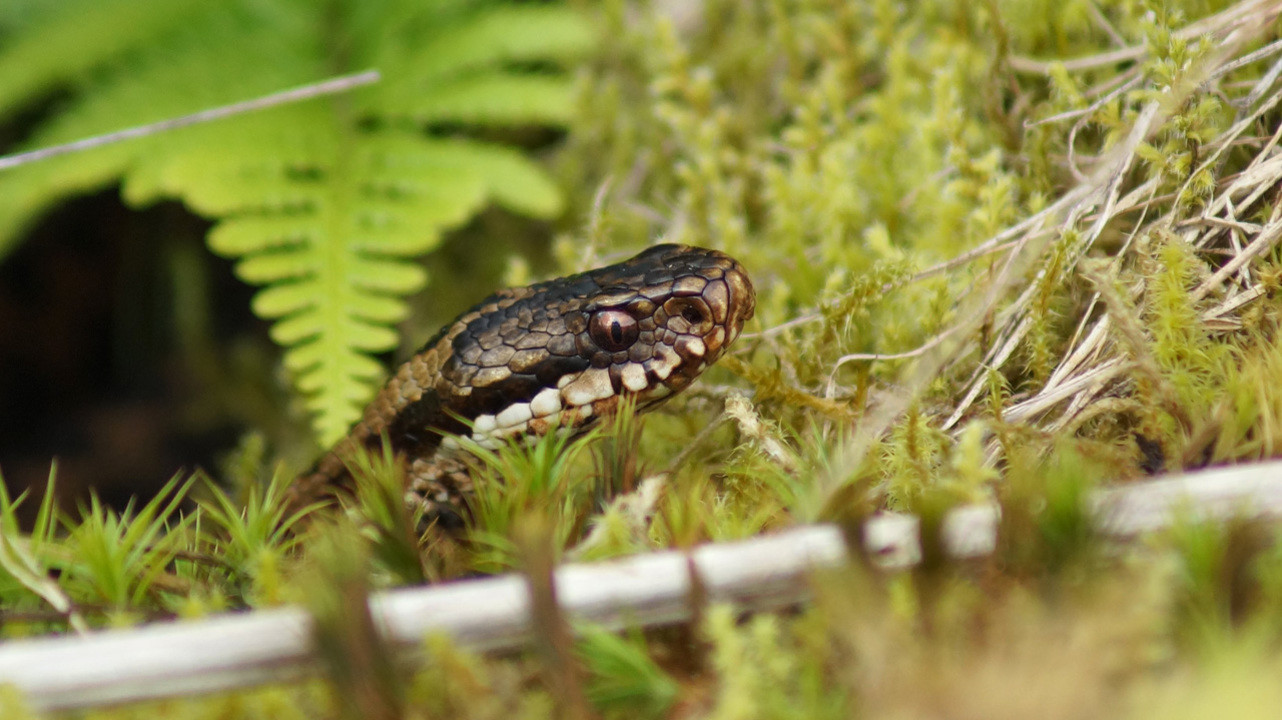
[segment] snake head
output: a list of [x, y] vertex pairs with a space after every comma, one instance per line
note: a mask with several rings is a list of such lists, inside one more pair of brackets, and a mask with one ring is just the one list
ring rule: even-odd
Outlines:
[[707, 367], [716, 361], [736, 338], [755, 311], [755, 292], [748, 275], [736, 260], [719, 251], [683, 245], [667, 244], [655, 246], [625, 262], [588, 273], [601, 289], [586, 302], [581, 323], [572, 323], [578, 351], [589, 359], [593, 369], [566, 383], [561, 392], [568, 404], [582, 405], [573, 400], [606, 395], [607, 384], [613, 396], [627, 393], [635, 396], [638, 406], [644, 409], [685, 388]]
[[467, 435], [485, 447], [496, 447], [510, 437], [536, 437], [555, 430], [579, 434], [617, 411], [622, 398], [631, 398], [640, 413], [682, 390], [726, 351], [755, 311], [755, 291], [740, 263], [719, 251], [664, 243], [614, 265], [492, 294], [443, 328], [392, 375], [352, 432], [294, 485], [291, 495], [299, 503], [350, 480], [346, 461], [360, 445], [375, 450], [385, 436], [394, 451], [410, 460], [411, 490], [429, 502], [448, 504], [450, 493], [461, 488], [457, 435]]
[[448, 325], [402, 368], [381, 395], [386, 401], [371, 411], [373, 418], [395, 415], [390, 432], [394, 445], [435, 444], [430, 430], [459, 433], [469, 424], [472, 438], [489, 446], [514, 435], [544, 435], [552, 426], [580, 432], [615, 412], [620, 400], [630, 396], [639, 412], [649, 409], [686, 387], [725, 352], [754, 313], [756, 295], [742, 265], [721, 251], [665, 243], [622, 262], [571, 276], [497, 292]]

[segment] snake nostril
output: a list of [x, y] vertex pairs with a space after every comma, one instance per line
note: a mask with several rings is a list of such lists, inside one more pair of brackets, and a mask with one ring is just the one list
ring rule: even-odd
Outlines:
[[683, 318], [692, 325], [698, 325], [703, 322], [705, 318], [701, 310], [697, 307], [693, 305], [688, 305], [680, 312]]

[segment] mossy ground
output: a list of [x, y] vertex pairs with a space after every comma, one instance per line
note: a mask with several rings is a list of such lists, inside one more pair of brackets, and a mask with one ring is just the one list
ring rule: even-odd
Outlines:
[[[659, 238], [725, 249], [749, 267], [758, 289], [758, 315], [731, 357], [640, 429], [627, 420], [569, 448], [554, 439], [478, 459], [478, 527], [463, 544], [430, 534], [421, 542], [401, 507], [395, 469], [372, 457], [357, 506], [342, 518], [285, 518], [267, 450], [251, 435], [226, 469], [231, 490], [176, 480], [171, 492], [122, 516], [93, 504], [80, 521], [41, 512], [33, 532], [20, 533], [6, 499], [0, 595], [9, 636], [306, 601], [322, 620], [323, 681], [85, 713], [85, 717], [515, 717], [574, 716], [716, 718], [1272, 716], [1281, 701], [1275, 677], [1282, 662], [1282, 553], [1271, 528], [1187, 526], [1127, 548], [1106, 547], [1091, 533], [1083, 502], [1091, 488], [1155, 473], [1273, 457], [1282, 445], [1282, 347], [1277, 341], [1282, 260], [1274, 244], [1244, 252], [1279, 222], [1277, 174], [1269, 174], [1281, 113], [1273, 107], [1275, 54], [1247, 57], [1278, 38], [1278, 8], [1267, 3], [779, 0], [632, 3], [617, 0], [585, 8], [610, 38], [583, 74], [577, 120], [551, 161], [569, 192], [572, 222], [553, 248], [564, 270], [579, 270]], [[1003, 504], [1002, 540], [994, 557], [966, 565], [934, 561], [892, 576], [858, 565], [814, 578], [816, 602], [790, 613], [738, 617], [727, 607], [706, 607], [698, 626], [614, 635], [588, 629], [572, 648], [501, 658], [475, 656], [428, 637], [426, 665], [403, 673], [343, 608], [352, 591], [743, 537], [806, 521], [853, 522], [880, 508], [917, 512], [928, 526], [950, 507], [974, 500]], [[650, 513], [601, 501], [666, 471]], [[176, 521], [166, 511], [180, 494], [200, 504]], [[509, 279], [523, 281], [529, 270], [513, 260]]]

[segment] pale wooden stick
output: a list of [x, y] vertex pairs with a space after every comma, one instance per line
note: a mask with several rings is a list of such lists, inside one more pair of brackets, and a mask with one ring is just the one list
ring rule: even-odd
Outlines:
[[[224, 690], [301, 677], [312, 671], [309, 616], [297, 607], [224, 615], [200, 621], [161, 623], [134, 629], [100, 631], [86, 635], [11, 641], [0, 645], [0, 683], [14, 684], [37, 710], [61, 710]], [[691, 573], [697, 573], [706, 598], [750, 609], [771, 609], [805, 600], [811, 571], [842, 565], [848, 553], [838, 528], [820, 524], [738, 542], [704, 545], [689, 552], [658, 552], [607, 563], [567, 565], [556, 572], [557, 593], [569, 618], [616, 628], [681, 622], [690, 619]], [[429, 633], [446, 633], [460, 646], [478, 651], [520, 647], [529, 637], [530, 614], [525, 580], [517, 574], [379, 593], [371, 599], [371, 609], [393, 646], [415, 650]], [[1282, 462], [1221, 468], [1098, 492], [1090, 502], [1099, 530], [1110, 537], [1123, 538], [1169, 526], [1179, 519], [1224, 520], [1235, 516], [1282, 517]], [[875, 517], [864, 526], [864, 550], [885, 568], [909, 567], [921, 559], [917, 518], [893, 514]], [[996, 546], [999, 511], [991, 505], [961, 507], [948, 515], [943, 528], [944, 550], [955, 558], [970, 558], [990, 554]]]

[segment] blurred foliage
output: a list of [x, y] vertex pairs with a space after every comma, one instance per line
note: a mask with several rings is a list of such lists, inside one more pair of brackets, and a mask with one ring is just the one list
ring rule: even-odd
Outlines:
[[[399, 338], [392, 326], [407, 314], [403, 297], [426, 286], [426, 274], [412, 259], [437, 247], [443, 231], [459, 226], [492, 202], [533, 217], [553, 218], [562, 210], [562, 194], [538, 165], [502, 141], [501, 128], [564, 125], [571, 111], [573, 84], [557, 66], [587, 51], [594, 39], [583, 18], [562, 6], [477, 2], [384, 2], [93, 0], [37, 3], [0, 46], [0, 120], [59, 99], [24, 142], [24, 147], [41, 147], [191, 113], [356, 71], [377, 68], [383, 77], [377, 85], [338, 96], [290, 104], [34, 163], [0, 175], [0, 252], [7, 252], [30, 224], [59, 200], [120, 182], [124, 199], [136, 207], [175, 197], [199, 214], [218, 221], [207, 237], [210, 250], [237, 261], [237, 276], [264, 289], [254, 298], [254, 313], [275, 321], [271, 337], [286, 348], [284, 362], [314, 416], [315, 435], [327, 446], [343, 435], [372, 395], [381, 369], [371, 355], [394, 349]], [[477, 135], [480, 128], [496, 129], [490, 138]]]
[[[547, 557], [594, 558], [743, 537], [805, 521], [856, 522], [878, 509], [910, 509], [923, 519], [926, 563], [895, 575], [858, 564], [814, 578], [815, 603], [796, 612], [742, 618], [726, 607], [698, 607], [694, 626], [615, 635], [588, 628], [577, 643], [576, 689], [604, 717], [1178, 717], [1226, 707], [1237, 717], [1272, 717], [1277, 699], [1270, 677], [1282, 661], [1282, 547], [1270, 526], [1185, 524], [1131, 547], [1106, 546], [1090, 525], [1091, 491], [1147, 473], [1277, 456], [1282, 445], [1282, 347], [1276, 340], [1282, 257], [1271, 247], [1248, 268], [1263, 300], [1215, 313], [1224, 296], [1194, 290], [1234, 254], [1235, 246], [1195, 247], [1181, 234], [1230, 178], [1242, 178], [1276, 131], [1280, 114], [1267, 110], [1208, 161], [1207, 149], [1246, 114], [1248, 95], [1277, 56], [1239, 64], [1208, 82], [1200, 73], [1222, 50], [1201, 35], [1225, 7], [1259, 12], [1263, 3], [1188, 2], [717, 0], [694, 3], [613, 0], [581, 8], [605, 38], [579, 75], [575, 103], [556, 110], [570, 130], [550, 161], [581, 234], [561, 236], [554, 248], [565, 271], [630, 253], [657, 237], [726, 249], [748, 266], [758, 289], [758, 317], [723, 364], [637, 429], [622, 421], [568, 444], [555, 436], [475, 454], [474, 526], [460, 539], [425, 523], [397, 501], [400, 468], [378, 452], [357, 462], [358, 499], [342, 513], [287, 515], [278, 499], [287, 474], [263, 472], [262, 447], [251, 441], [228, 464], [231, 489], [177, 483], [166, 499], [118, 514], [90, 504], [82, 516], [40, 509], [35, 530], [19, 531], [14, 498], [0, 497], [0, 597], [7, 636], [311, 600], [327, 623], [328, 680], [83, 714], [87, 717], [343, 717], [368, 708], [399, 717], [549, 717], [568, 706], [544, 657], [478, 657], [437, 636], [424, 640], [425, 663], [406, 676], [391, 668], [367, 628], [338, 623], [358, 590], [521, 568], [521, 528], [536, 522]], [[1034, 237], [1003, 234], [1081, 188], [1145, 116], [1156, 119], [1117, 186], [1141, 199], [1101, 229], [1088, 214]], [[1121, 367], [1088, 406], [1062, 415], [1021, 409], [1052, 379], [1087, 327], [1107, 312], [1110, 341], [1084, 365]], [[1001, 538], [994, 556], [967, 564], [944, 562], [932, 543], [949, 508], [980, 500], [1001, 504]], [[1241, 57], [1277, 38], [1277, 19], [1266, 13], [1236, 52]], [[1276, 192], [1266, 186], [1242, 228], [1276, 219]], [[162, 103], [117, 111], [161, 116], [178, 109]], [[275, 76], [293, 65], [263, 71], [264, 88], [302, 80]], [[114, 165], [93, 178], [139, 182]], [[30, 21], [18, 10], [0, 16], [0, 29]], [[514, 282], [531, 274], [524, 258], [508, 264]], [[551, 37], [533, 59], [562, 59]], [[372, 654], [381, 664], [352, 668], [350, 654]], [[362, 17], [366, 29], [414, 15]], [[382, 90], [334, 102], [362, 107]], [[139, 34], [167, 21], [161, 12], [137, 27]], [[377, 135], [387, 128], [358, 123], [350, 132]], [[368, 696], [333, 695], [356, 681]], [[1000, 251], [1028, 248], [1022, 266]], [[164, 514], [186, 492], [196, 503]]]

